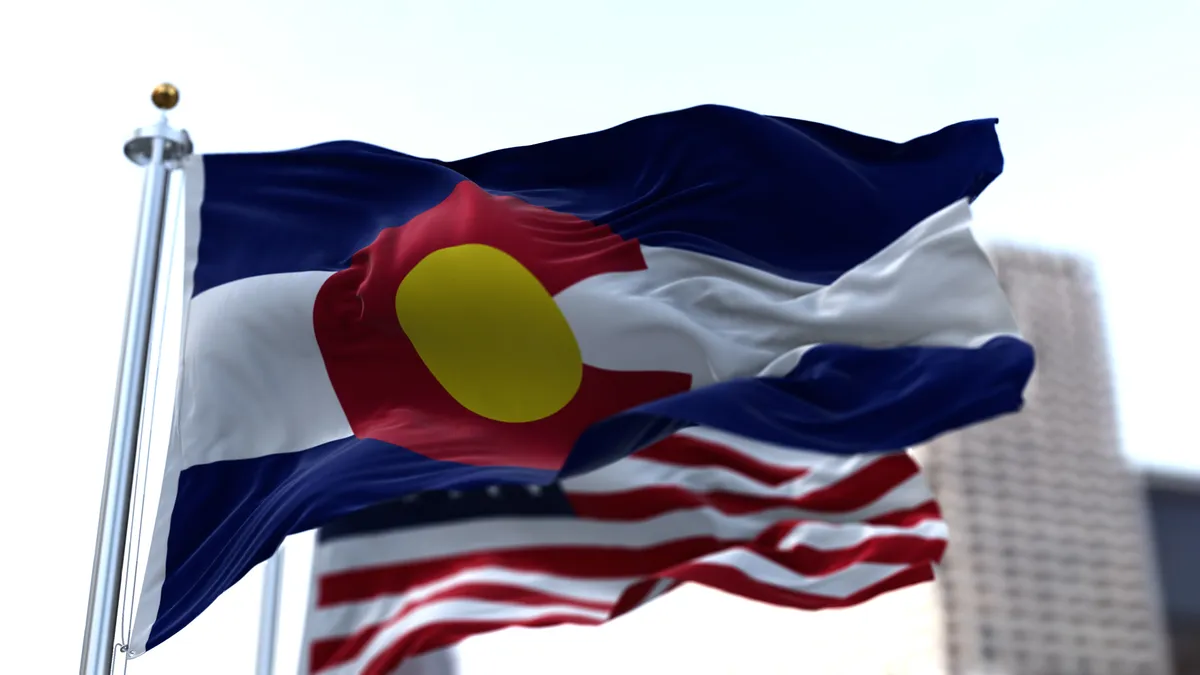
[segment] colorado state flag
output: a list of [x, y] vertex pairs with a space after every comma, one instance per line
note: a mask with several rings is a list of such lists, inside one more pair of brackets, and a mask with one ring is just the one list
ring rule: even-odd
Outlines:
[[172, 636], [279, 545], [283, 538], [369, 505], [414, 492], [502, 482], [544, 484], [605, 465], [687, 426], [707, 427], [778, 445], [839, 454], [899, 450], [947, 431], [1017, 409], [1034, 363], [991, 267], [969, 230], [969, 204], [1000, 172], [1003, 164], [992, 119], [962, 123], [899, 145], [822, 125], [706, 106], [641, 119], [604, 131], [450, 162], [422, 159], [360, 143], [341, 142], [276, 153], [211, 155], [193, 160], [186, 169], [187, 312], [177, 410], [160, 504], [130, 654], [137, 655]]

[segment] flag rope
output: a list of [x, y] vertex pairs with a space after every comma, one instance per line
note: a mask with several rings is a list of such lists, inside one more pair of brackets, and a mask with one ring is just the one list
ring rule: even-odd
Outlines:
[[[146, 427], [145, 433], [140, 435], [140, 444], [133, 488], [133, 507], [130, 511], [129, 525], [132, 545], [126, 547], [122, 585], [122, 598], [119, 623], [120, 628], [118, 649], [121, 654], [126, 653], [132, 630], [130, 621], [138, 580], [145, 509], [148, 467], [151, 450], [154, 446], [157, 426], [155, 420], [162, 351], [165, 340], [165, 321], [173, 287], [175, 263], [179, 238], [180, 220], [185, 194], [182, 184], [177, 182], [172, 188], [175, 200], [175, 209], [168, 228], [170, 239], [161, 277], [163, 281], [160, 294], [155, 300], [154, 315], [159, 318], [155, 323], [150, 344], [150, 362], [149, 394], [143, 401], [142, 422]], [[129, 658], [122, 659], [121, 674], [126, 675]]]

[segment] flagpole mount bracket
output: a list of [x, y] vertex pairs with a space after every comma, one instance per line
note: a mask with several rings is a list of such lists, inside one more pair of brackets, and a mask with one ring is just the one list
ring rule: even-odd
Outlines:
[[179, 91], [174, 85], [165, 82], [155, 87], [151, 95], [152, 103], [163, 113], [156, 124], [138, 129], [124, 146], [124, 154], [131, 161], [139, 166], [146, 166], [151, 162], [154, 155], [156, 141], [161, 141], [163, 161], [168, 169], [178, 168], [181, 164], [193, 151], [192, 141], [186, 131], [171, 127], [166, 117], [166, 112], [174, 108], [179, 102]]

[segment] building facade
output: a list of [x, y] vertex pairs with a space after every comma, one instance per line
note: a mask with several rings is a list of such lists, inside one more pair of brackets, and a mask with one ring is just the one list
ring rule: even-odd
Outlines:
[[957, 675], [1167, 675], [1171, 672], [1140, 481], [1120, 453], [1113, 391], [1098, 292], [1091, 266], [1076, 257], [1002, 246], [990, 251], [1023, 333], [1036, 346], [1038, 363], [1023, 412], [938, 439], [918, 452], [945, 511], [952, 541], [936, 591], [942, 608], [945, 671]]
[[1147, 499], [1149, 506], [1153, 538], [1167, 629], [1171, 645], [1171, 657], [1176, 675], [1200, 675], [1200, 475], [1186, 475], [1151, 471], [1144, 474]]
[[1120, 450], [1109, 357], [1096, 282], [1090, 265], [1077, 257], [1013, 247], [993, 247], [990, 252], [1024, 335], [1036, 346], [1038, 363], [1021, 412], [939, 438], [913, 451], [937, 494], [950, 530], [950, 546], [936, 582], [893, 591], [860, 606], [805, 615], [780, 611], [780, 620], [791, 624], [806, 671], [834, 675], [1200, 675], [1200, 525], [1200, 480], [1182, 489], [1178, 483], [1145, 478], [1127, 463]]

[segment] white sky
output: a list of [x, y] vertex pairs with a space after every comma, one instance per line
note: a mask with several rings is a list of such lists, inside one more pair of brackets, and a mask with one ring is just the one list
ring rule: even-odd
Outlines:
[[[843, 1], [778, 0], [505, 1], [253, 0], [63, 2], [44, 0], [0, 7], [0, 219], [3, 416], [6, 437], [0, 503], [9, 525], [2, 551], [2, 671], [68, 673], [77, 667], [141, 175], [120, 153], [130, 129], [153, 121], [147, 91], [162, 78], [179, 84], [184, 101], [174, 118], [206, 152], [278, 149], [350, 137], [421, 155], [451, 158], [605, 127], [637, 116], [709, 101], [819, 121], [899, 141], [963, 119], [997, 115], [1008, 164], [976, 208], [980, 234], [1079, 251], [1094, 257], [1103, 280], [1126, 451], [1135, 461], [1200, 470], [1200, 452], [1190, 431], [1200, 366], [1194, 346], [1196, 215], [1190, 208], [1200, 177], [1200, 3], [1190, 0]], [[804, 673], [815, 651], [847, 648], [817, 634], [809, 617], [693, 592], [602, 629], [531, 631], [479, 639], [465, 649], [466, 675], [611, 672]], [[134, 674], [252, 673], [259, 577], [255, 572], [182, 634], [129, 666]], [[280, 673], [293, 673], [304, 601], [308, 539], [290, 545]], [[851, 631], [857, 639], [904, 635], [905, 627]]]

